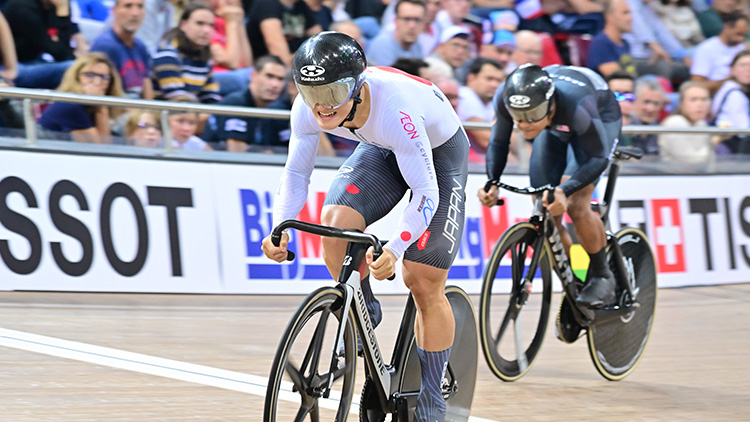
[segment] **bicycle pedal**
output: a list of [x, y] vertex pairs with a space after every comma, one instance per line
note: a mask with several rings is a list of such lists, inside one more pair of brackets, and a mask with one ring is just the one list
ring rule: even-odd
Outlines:
[[581, 337], [584, 328], [576, 321], [574, 312], [564, 294], [563, 294], [555, 326], [557, 338], [567, 344], [571, 344]]

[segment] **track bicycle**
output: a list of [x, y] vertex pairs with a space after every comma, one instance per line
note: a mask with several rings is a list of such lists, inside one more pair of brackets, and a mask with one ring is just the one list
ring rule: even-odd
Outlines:
[[[373, 246], [375, 259], [382, 254], [382, 244], [374, 235], [287, 219], [272, 231], [272, 241], [278, 246], [282, 231], [288, 228], [349, 241], [341, 272], [336, 286], [319, 288], [304, 299], [290, 320], [282, 336], [271, 368], [265, 400], [264, 422], [289, 421], [345, 421], [352, 410], [352, 400], [355, 393], [356, 358], [358, 354], [364, 359], [365, 379], [358, 406], [360, 422], [383, 422], [387, 414], [391, 414], [391, 421], [412, 422], [421, 385], [421, 369], [413, 330], [416, 308], [411, 294], [407, 300], [390, 364], [384, 361], [361, 288], [359, 268], [363, 265], [368, 246]], [[468, 421], [476, 382], [478, 347], [476, 319], [471, 301], [463, 290], [454, 286], [446, 286], [446, 295], [452, 307], [456, 323], [453, 347], [442, 386], [447, 406], [446, 421]], [[290, 250], [288, 260], [295, 259]]]
[[[621, 380], [631, 373], [642, 357], [652, 330], [657, 292], [655, 259], [646, 235], [638, 229], [626, 227], [613, 234], [610, 227], [609, 211], [616, 180], [623, 160], [630, 158], [641, 159], [641, 149], [619, 147], [613, 154], [605, 193], [602, 202], [592, 202], [592, 208], [601, 217], [607, 236], [607, 259], [617, 282], [616, 303], [596, 310], [577, 305], [575, 300], [584, 283], [573, 272], [555, 224], [542, 202], [543, 192], [547, 190], [550, 204], [554, 201], [554, 187], [518, 188], [497, 182], [498, 187], [517, 193], [535, 196], [533, 215], [529, 220], [511, 226], [501, 237], [490, 256], [484, 273], [480, 299], [479, 322], [481, 342], [485, 358], [492, 372], [503, 381], [515, 381], [527, 373], [537, 357], [542, 345], [548, 323], [552, 293], [551, 268], [555, 271], [562, 283], [563, 293], [556, 323], [557, 338], [566, 343], [573, 343], [585, 332], [587, 336], [589, 354], [598, 372], [608, 380]], [[541, 283], [541, 293], [532, 293], [532, 282]], [[486, 192], [491, 187], [491, 181], [485, 187]]]

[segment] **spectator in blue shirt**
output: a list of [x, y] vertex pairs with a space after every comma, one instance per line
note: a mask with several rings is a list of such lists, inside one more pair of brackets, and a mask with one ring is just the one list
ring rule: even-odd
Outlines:
[[630, 51], [630, 46], [623, 38], [623, 34], [631, 31], [632, 17], [630, 8], [626, 0], [613, 0], [605, 9], [605, 25], [603, 31], [594, 37], [589, 47], [587, 65], [591, 69], [595, 70], [605, 77], [614, 72], [621, 69], [626, 71], [632, 75], [637, 76]]
[[418, 41], [424, 25], [426, 10], [425, 2], [421, 0], [400, 0], [395, 7], [395, 26], [393, 31], [383, 30], [368, 46], [366, 54], [368, 59], [377, 65], [390, 66], [400, 58], [425, 58], [421, 45]]
[[[222, 100], [219, 104], [233, 106], [260, 108], [265, 108], [278, 99], [285, 86], [285, 78], [287, 71], [281, 59], [275, 56], [267, 55], [256, 60], [255, 67], [250, 76], [250, 81], [246, 90], [233, 93]], [[250, 145], [264, 144], [262, 137], [262, 132], [259, 118], [254, 117], [215, 115], [210, 118], [202, 138], [211, 143], [219, 143], [219, 149], [225, 145], [228, 152], [247, 152]]]
[[97, 38], [92, 44], [91, 51], [100, 51], [105, 53], [114, 64], [121, 78], [125, 92], [131, 98], [153, 99], [153, 90], [150, 78], [151, 57], [144, 43], [135, 36], [136, 32], [142, 24], [145, 16], [144, 5], [144, 0], [116, 0], [112, 10], [113, 19], [112, 26]]

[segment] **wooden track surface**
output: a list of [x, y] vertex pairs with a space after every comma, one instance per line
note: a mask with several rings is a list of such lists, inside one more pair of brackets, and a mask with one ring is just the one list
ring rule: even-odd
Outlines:
[[[621, 382], [606, 381], [596, 371], [589, 358], [585, 338], [569, 346], [556, 340], [551, 324], [541, 354], [529, 374], [515, 383], [504, 383], [492, 376], [481, 354], [472, 416], [493, 421], [570, 421], [593, 420], [640, 421], [750, 421], [750, 284], [660, 290], [655, 325], [645, 356], [634, 373]], [[23, 332], [266, 377], [280, 334], [302, 297], [98, 294], [23, 292], [0, 292], [0, 329]], [[261, 421], [263, 396], [30, 351], [4, 345], [0, 332], [0, 422], [63, 421]], [[376, 333], [388, 359], [405, 297], [383, 296], [385, 320]], [[552, 301], [555, 311], [560, 298], [557, 294]]]

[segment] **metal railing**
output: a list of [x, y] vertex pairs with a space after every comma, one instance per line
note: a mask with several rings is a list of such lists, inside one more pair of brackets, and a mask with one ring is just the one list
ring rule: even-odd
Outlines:
[[[280, 119], [289, 119], [290, 111], [284, 110], [235, 106], [213, 105], [134, 99], [116, 97], [83, 95], [46, 90], [8, 87], [0, 87], [0, 98], [10, 98], [23, 100], [23, 110], [27, 145], [35, 145], [38, 140], [36, 128], [36, 123], [33, 113], [33, 101], [54, 102], [63, 102], [89, 105], [154, 110], [161, 113], [161, 120], [164, 148], [160, 155], [173, 153], [172, 138], [168, 117], [170, 113], [181, 113], [192, 112], [249, 117]], [[624, 126], [622, 130], [623, 134], [656, 134], [673, 133], [723, 135], [750, 135], [750, 129], [705, 127], [694, 127], [684, 128], [638, 125]], [[469, 130], [488, 130], [492, 128], [492, 123], [478, 122], [463, 122], [464, 127]], [[704, 163], [709, 171], [715, 169], [715, 159], [710, 163]], [[275, 163], [279, 160], [268, 160]]]

